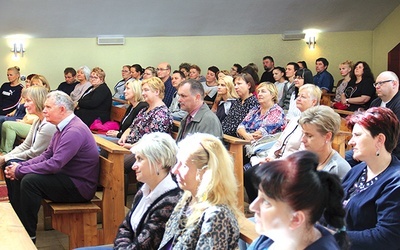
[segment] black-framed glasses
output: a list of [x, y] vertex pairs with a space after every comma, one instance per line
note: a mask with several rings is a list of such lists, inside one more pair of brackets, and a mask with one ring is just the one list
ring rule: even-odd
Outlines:
[[164, 71], [169, 69], [157, 68], [156, 71]]
[[386, 83], [391, 81], [395, 81], [393, 80], [384, 80], [386, 81], [381, 81], [373, 83], [373, 86], [376, 88], [378, 85], [380, 87]]

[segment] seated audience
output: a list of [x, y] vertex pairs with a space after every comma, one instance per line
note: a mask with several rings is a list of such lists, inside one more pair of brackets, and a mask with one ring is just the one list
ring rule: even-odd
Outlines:
[[121, 72], [122, 78], [119, 82], [118, 81], [114, 87], [114, 94], [112, 95], [112, 99], [113, 98], [124, 100], [125, 97], [124, 96], [125, 85], [127, 81], [131, 78], [131, 66], [129, 65], [123, 65]]
[[142, 68], [140, 64], [133, 64], [130, 69], [131, 77], [133, 79], [137, 80], [141, 80], [142, 78], [143, 72], [144, 74], [144, 69]]
[[[140, 110], [136, 117], [129, 128], [125, 130], [118, 142], [119, 145], [129, 149], [131, 148], [146, 134], [154, 132], [160, 132], [171, 133], [173, 120], [170, 112], [163, 101], [165, 87], [162, 81], [157, 77], [151, 77], [153, 78], [146, 79], [142, 81], [142, 95], [148, 106]], [[131, 167], [135, 161], [134, 155], [125, 155], [124, 160], [125, 186], [125, 195], [128, 187], [128, 174], [132, 171]]]
[[75, 86], [74, 90], [70, 93], [70, 96], [74, 102], [76, 104], [86, 90], [92, 86], [89, 80], [90, 80], [90, 75], [91, 71], [89, 67], [87, 66], [82, 66], [78, 68], [76, 77], [79, 83]]
[[[346, 235], [344, 219], [345, 213], [341, 203], [343, 196], [343, 190], [340, 185], [340, 181], [338, 177], [332, 174], [317, 170], [318, 158], [315, 154], [305, 151], [301, 151], [291, 155], [285, 159], [266, 163], [257, 170], [258, 197], [250, 206], [250, 210], [255, 212], [256, 230], [261, 236], [249, 246], [248, 250], [265, 249], [328, 249], [332, 250], [349, 249], [349, 242]], [[335, 229], [334, 235], [328, 230], [316, 222], [323, 216], [328, 225]]]
[[183, 72], [178, 70], [175, 70], [172, 75], [171, 79], [172, 85], [176, 90], [173, 96], [173, 98], [170, 106], [169, 109], [172, 115], [173, 119], [177, 121], [181, 121], [187, 114], [188, 113], [180, 108], [178, 90], [180, 84], [186, 79], [185, 76]]
[[290, 101], [293, 91], [294, 93], [295, 87], [294, 80], [296, 72], [300, 69], [297, 63], [293, 62], [289, 62], [286, 66], [285, 71], [285, 73], [289, 83], [285, 86], [282, 94], [282, 98], [280, 100], [278, 104], [280, 106], [285, 110], [289, 110]]
[[274, 60], [272, 56], [264, 56], [263, 59], [263, 67], [265, 71], [263, 73], [260, 80], [261, 84], [263, 82], [267, 82], [274, 83], [273, 70], [275, 68], [274, 64]]
[[[4, 155], [0, 156], [0, 166], [9, 165], [13, 162], [19, 162], [31, 159], [41, 154], [48, 146], [53, 135], [56, 131], [55, 125], [47, 122], [43, 114], [44, 104], [48, 90], [41, 86], [33, 86], [23, 90], [23, 95], [26, 100], [25, 105], [28, 112], [37, 116], [38, 118], [34, 122], [25, 140], [10, 152]], [[8, 196], [10, 200], [13, 200], [14, 194], [12, 189], [12, 185], [9, 185], [10, 180], [6, 179], [8, 186]], [[15, 139], [15, 135], [12, 139], [10, 135], [5, 135], [6, 140], [10, 140], [8, 144], [13, 146]]]
[[243, 214], [237, 209], [237, 186], [233, 168], [233, 161], [231, 157], [220, 140], [212, 135], [196, 133], [187, 137], [178, 144], [179, 148], [177, 158], [177, 163], [173, 168], [171, 172], [176, 175], [177, 181], [181, 189], [185, 191], [183, 196], [174, 210], [170, 218], [165, 227], [165, 232], [161, 243], [159, 249], [235, 249], [238, 247], [239, 233], [240, 232], [237, 218]]
[[156, 71], [156, 69], [154, 67], [150, 66], [148, 66], [144, 71], [143, 76], [143, 80], [153, 77], [156, 77], [157, 76]]
[[275, 81], [274, 83], [277, 88], [278, 92], [278, 103], [279, 103], [283, 96], [283, 94], [285, 87], [287, 88], [290, 84], [286, 76], [285, 69], [282, 67], [278, 67], [280, 66], [273, 68], [273, 77]]
[[15, 110], [18, 105], [18, 103], [20, 100], [23, 87], [23, 86], [20, 82], [20, 68], [17, 66], [12, 67], [8, 68], [7, 73], [7, 77], [9, 82], [4, 83], [1, 87], [0, 90], [0, 115], [4, 116]]
[[206, 81], [202, 83], [204, 89], [205, 95], [204, 100], [207, 105], [212, 106], [217, 95], [218, 87], [218, 78], [217, 73], [218, 75], [219, 69], [215, 66], [211, 66], [210, 68], [209, 66], [206, 76]]
[[175, 93], [176, 89], [172, 86], [172, 82], [170, 74], [171, 74], [171, 66], [168, 62], [163, 62], [158, 65], [158, 66], [156, 70], [157, 72], [157, 77], [163, 81], [165, 88], [164, 93], [164, 97], [162, 101], [163, 101], [168, 108], [171, 105], [174, 93]]
[[316, 59], [316, 72], [317, 72], [313, 79], [313, 83], [319, 87], [321, 89], [322, 93], [331, 93], [333, 88], [334, 82], [333, 76], [327, 71], [329, 64], [328, 60], [325, 58], [321, 57], [321, 58]]
[[69, 95], [74, 89], [77, 84], [79, 84], [80, 83], [76, 81], [76, 73], [75, 69], [71, 67], [67, 67], [64, 71], [64, 75], [65, 81], [61, 83], [60, 84], [57, 89], [58, 90], [62, 91]]
[[307, 69], [300, 69], [296, 71], [295, 75], [294, 82], [293, 81], [295, 87], [290, 98], [289, 108], [287, 114], [287, 120], [289, 121], [292, 119], [300, 116], [301, 112], [296, 106], [296, 100], [298, 96], [299, 88], [305, 84], [312, 84], [313, 79], [311, 71]]
[[335, 136], [340, 130], [341, 117], [332, 108], [322, 105], [318, 106], [312, 107], [303, 112], [299, 120], [299, 123], [302, 129], [303, 133], [301, 140], [305, 149], [314, 152], [319, 158], [319, 163], [317, 167], [317, 170], [329, 172], [337, 175], [341, 180], [351, 168], [349, 164], [332, 147], [332, 142]]
[[263, 82], [258, 85], [257, 90], [259, 106], [252, 108], [243, 120], [239, 125], [237, 129], [237, 134], [242, 138], [246, 140], [253, 141], [260, 139], [265, 136], [274, 134], [282, 131], [286, 124], [285, 119], [285, 115], [283, 110], [277, 103], [277, 89], [275, 85]]
[[238, 98], [233, 81], [233, 78], [230, 76], [225, 76], [224, 78], [220, 78], [218, 81], [218, 90], [217, 95], [212, 108], [211, 110], [216, 114], [221, 123], [225, 118], [227, 114], [228, 114], [233, 102]]
[[306, 62], [304, 61], [298, 61], [297, 63], [299, 67], [299, 69], [305, 69], [303, 68], [307, 69], [308, 67]]
[[347, 110], [354, 111], [360, 109], [367, 109], [372, 101], [375, 97], [375, 89], [373, 85], [374, 77], [369, 66], [366, 62], [358, 61], [354, 66], [352, 77], [346, 88], [344, 92], [341, 96], [341, 103], [347, 105]]
[[184, 81], [180, 84], [178, 89], [179, 101], [182, 110], [186, 111], [188, 113], [182, 120], [178, 133], [176, 140], [178, 142], [190, 134], [197, 133], [205, 133], [213, 135], [218, 138], [222, 140], [222, 129], [221, 124], [218, 119], [216, 115], [212, 112], [204, 102], [204, 90], [202, 84], [198, 81], [191, 79], [189, 79]]
[[190, 66], [189, 77], [191, 79], [197, 80], [201, 82], [205, 82], [206, 80], [207, 79], [203, 76], [199, 74], [201, 74], [201, 70], [200, 67], [194, 64]]
[[184, 74], [185, 78], [185, 79], [189, 79], [190, 67], [192, 66], [188, 63], [184, 62], [185, 63], [181, 63], [179, 66], [179, 71], [180, 71]]
[[344, 92], [347, 86], [351, 79], [351, 74], [353, 66], [353, 62], [352, 61], [346, 60], [346, 61], [342, 63], [339, 65], [339, 69], [340, 73], [343, 78], [342, 79], [338, 81], [336, 88], [336, 94], [334, 100], [334, 102], [340, 102], [341, 100], [341, 96]]
[[120, 124], [120, 130], [108, 130], [105, 135], [105, 139], [115, 142], [117, 142], [124, 132], [124, 131], [130, 127], [133, 121], [137, 116], [140, 110], [149, 106], [144, 100], [142, 94], [142, 87], [141, 81], [135, 80], [130, 78], [126, 83], [124, 92], [125, 98], [129, 103], [129, 105], [122, 120]]
[[[285, 158], [293, 153], [304, 149], [304, 145], [302, 145], [301, 140], [303, 133], [302, 129], [298, 122], [301, 117], [296, 117], [289, 122], [275, 143], [268, 149], [256, 156], [252, 156], [250, 166], [245, 164], [244, 183], [249, 200], [252, 201], [257, 197], [257, 188], [254, 184], [254, 175], [260, 163], [272, 161], [281, 158]], [[296, 100], [297, 107], [301, 112], [305, 112], [308, 109], [319, 104], [321, 97], [321, 91], [315, 84], [306, 84], [300, 87], [298, 97]]]
[[240, 64], [236, 63], [234, 64], [233, 64], [232, 68], [231, 66], [230, 76], [235, 77], [236, 75], [241, 73], [242, 67]]
[[233, 136], [237, 136], [237, 129], [238, 125], [242, 122], [244, 118], [250, 110], [258, 105], [258, 101], [256, 97], [252, 94], [255, 90], [255, 83], [251, 75], [247, 73], [241, 73], [234, 78], [235, 88], [237, 95], [238, 93], [239, 98], [233, 102], [228, 114], [222, 122], [223, 133], [229, 135]]
[[[21, 120], [17, 119], [14, 121], [6, 121], [2, 124], [1, 131], [1, 135], [0, 152], [7, 153], [11, 151], [14, 145], [15, 140], [17, 136], [22, 139], [26, 138], [34, 122], [38, 117], [36, 114], [32, 114], [28, 112]], [[49, 93], [50, 89], [50, 85], [47, 80], [43, 75], [36, 75], [31, 78], [31, 86], [41, 86], [45, 88]]]
[[175, 165], [177, 148], [174, 140], [167, 134], [158, 132], [154, 132], [143, 136], [135, 146], [131, 150], [137, 160], [131, 168], [136, 172], [137, 180], [144, 184], [136, 194], [133, 200], [132, 206], [119, 228], [113, 245], [103, 246], [78, 248], [79, 250], [134, 249], [157, 249], [161, 242], [165, 229], [165, 225], [181, 196], [181, 191], [171, 175], [170, 171], [171, 167]]
[[396, 116], [390, 109], [381, 107], [373, 107], [364, 112], [355, 114], [347, 118], [347, 124], [352, 130], [353, 136], [348, 144], [353, 147], [354, 152], [353, 157], [363, 162], [351, 169], [344, 179], [342, 185], [344, 189], [345, 193], [343, 204], [346, 211], [346, 222], [347, 232], [352, 245], [352, 249], [399, 249], [400, 229], [400, 205], [399, 201], [400, 193], [400, 177], [399, 173], [400, 161], [392, 152], [396, 145], [399, 137], [399, 122]]
[[30, 85], [33, 86], [44, 86], [47, 90], [49, 93], [51, 90], [51, 88], [49, 83], [47, 79], [42, 75], [37, 74], [31, 78], [31, 82]]
[[10, 201], [26, 230], [33, 241], [36, 241], [36, 231], [38, 219], [38, 213], [43, 198], [48, 199], [54, 202], [86, 202], [92, 199], [96, 191], [99, 173], [99, 157], [98, 148], [91, 132], [87, 126], [77, 117], [73, 114], [74, 106], [73, 102], [69, 96], [63, 92], [59, 91], [53, 91], [48, 94], [45, 103], [43, 113], [46, 121], [51, 123], [57, 126], [57, 131], [54, 135], [48, 147], [43, 153], [36, 157], [26, 161], [18, 163], [13, 162], [11, 165], [6, 166], [5, 175], [10, 181], [10, 185], [13, 185], [13, 190], [18, 190]]
[[79, 100], [75, 109], [75, 115], [79, 117], [88, 127], [93, 123], [95, 119], [99, 118], [101, 121], [103, 123], [110, 120], [110, 115], [112, 100], [112, 95], [110, 90], [105, 82], [105, 78], [106, 74], [101, 68], [97, 67], [92, 69], [90, 77], [90, 82], [92, 86], [88, 88]]
[[218, 80], [224, 78], [226, 76], [230, 76], [230, 72], [227, 70], [220, 70], [217, 75], [217, 78]]
[[[242, 74], [247, 73], [251, 75], [254, 81], [256, 87], [260, 82], [258, 74], [258, 70], [257, 66], [253, 63], [254, 64], [250, 64], [242, 68], [241, 73]], [[254, 66], [251, 66], [252, 65]]]

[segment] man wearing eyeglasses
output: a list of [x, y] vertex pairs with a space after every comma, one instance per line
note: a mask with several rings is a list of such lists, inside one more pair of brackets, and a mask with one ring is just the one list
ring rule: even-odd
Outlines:
[[156, 70], [157, 76], [158, 77], [162, 80], [165, 86], [165, 94], [163, 100], [167, 107], [170, 107], [173, 97], [175, 90], [175, 89], [172, 84], [172, 81], [170, 76], [171, 70], [171, 66], [168, 62], [164, 62], [159, 64]]
[[[390, 71], [385, 71], [380, 73], [376, 79], [376, 82], [372, 84], [375, 87], [378, 98], [372, 101], [370, 107], [385, 107], [391, 109], [396, 115], [400, 121], [400, 103], [399, 82], [399, 78], [394, 72]], [[353, 152], [351, 150], [346, 152], [346, 159], [352, 167], [357, 164], [360, 163], [352, 158]], [[396, 147], [393, 151], [393, 154], [400, 158], [400, 137], [398, 143]]]

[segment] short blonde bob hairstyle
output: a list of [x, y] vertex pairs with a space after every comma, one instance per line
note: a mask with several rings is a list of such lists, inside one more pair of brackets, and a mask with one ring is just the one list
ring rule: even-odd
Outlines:
[[155, 91], [159, 91], [159, 98], [162, 99], [164, 98], [165, 90], [165, 86], [161, 79], [157, 77], [153, 77], [146, 79], [142, 81], [142, 88], [146, 83], [150, 88], [151, 90]]

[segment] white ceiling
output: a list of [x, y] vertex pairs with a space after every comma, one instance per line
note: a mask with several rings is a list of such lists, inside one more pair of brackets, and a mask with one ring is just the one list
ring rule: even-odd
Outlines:
[[135, 0], [9, 0], [1, 0], [0, 9], [0, 37], [5, 37], [16, 34], [25, 34], [31, 37], [42, 38], [63, 38], [96, 37], [100, 35], [122, 35], [128, 37], [182, 36], [225, 35], [261, 34], [279, 34], [289, 31], [300, 31], [311, 28], [318, 29], [322, 32], [349, 31], [359, 31], [372, 30], [388, 16], [394, 9], [400, 5], [400, 0], [268, 0], [152, 0], [143, 1]]

